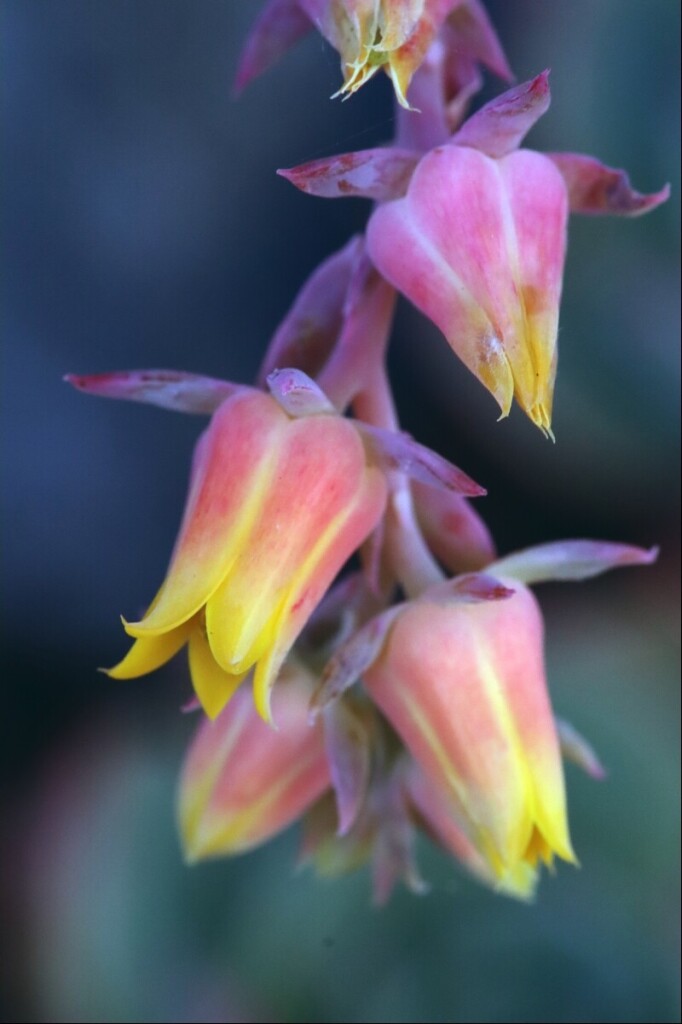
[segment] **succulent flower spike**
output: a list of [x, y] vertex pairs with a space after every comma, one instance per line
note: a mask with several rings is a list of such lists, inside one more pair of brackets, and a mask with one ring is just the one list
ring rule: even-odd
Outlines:
[[326, 759], [322, 724], [308, 722], [308, 704], [312, 688], [312, 676], [297, 662], [289, 660], [280, 672], [273, 702], [280, 730], [272, 730], [258, 717], [249, 693], [242, 689], [214, 721], [203, 719], [187, 753], [180, 782], [178, 812], [182, 841], [186, 859], [191, 862], [223, 855], [241, 853], [269, 839], [296, 819], [330, 786], [330, 777]]
[[183, 643], [190, 628], [190, 665], [197, 694], [209, 716], [217, 714], [239, 681], [255, 666], [254, 695], [259, 714], [270, 719], [270, 690], [285, 655], [339, 569], [373, 529], [383, 512], [386, 489], [383, 473], [368, 464], [362, 439], [352, 422], [325, 410], [293, 419], [272, 396], [244, 388], [221, 404], [199, 444], [186, 510], [166, 579], [144, 619], [125, 624], [126, 631], [138, 641], [132, 653], [110, 672], [115, 677], [129, 677], [154, 668]]
[[392, 80], [396, 97], [402, 107], [410, 109], [407, 93], [412, 77], [420, 66], [432, 42], [445, 24], [449, 49], [468, 65], [480, 61], [504, 77], [509, 70], [495, 33], [479, 0], [270, 0], [262, 12], [245, 45], [236, 79], [236, 89], [241, 89], [271, 65], [314, 26], [341, 55], [343, 85], [336, 95], [349, 96], [363, 86], [382, 67]]

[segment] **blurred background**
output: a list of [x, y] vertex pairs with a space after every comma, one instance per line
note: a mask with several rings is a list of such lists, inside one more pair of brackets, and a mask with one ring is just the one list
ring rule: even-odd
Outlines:
[[[261, 3], [208, 0], [3, 0], [4, 145], [3, 514], [4, 722], [0, 890], [4, 919], [2, 1020], [17, 1022], [474, 1022], [665, 1022], [678, 1020], [679, 435], [679, 5], [671, 0], [490, 0], [488, 5], [519, 81], [551, 66], [553, 107], [529, 138], [531, 146], [591, 153], [630, 172], [636, 188], [649, 192], [671, 180], [671, 202], [642, 220], [573, 219], [562, 314], [554, 448], [519, 413], [498, 425], [495, 404], [420, 316], [403, 305], [391, 354], [391, 369], [404, 427], [466, 469], [491, 492], [479, 505], [502, 551], [569, 535], [662, 545], [657, 566], [539, 592], [547, 618], [549, 674], [555, 708], [594, 742], [610, 774], [601, 785], [567, 769], [572, 832], [582, 866], [544, 879], [536, 905], [523, 907], [476, 888], [427, 845], [419, 853], [432, 893], [420, 899], [399, 891], [383, 912], [372, 910], [367, 872], [329, 883], [294, 871], [297, 837], [291, 832], [248, 857], [186, 869], [181, 860], [172, 820], [176, 774], [194, 723], [177, 712], [188, 690], [183, 659], [149, 678], [118, 684], [95, 672], [127, 650], [118, 617], [141, 611], [163, 576], [184, 500], [189, 459], [201, 421], [145, 407], [89, 399], [61, 384], [62, 373], [165, 366], [249, 381], [280, 318], [313, 266], [365, 224], [368, 203], [311, 200], [274, 175], [274, 168], [388, 140], [393, 125], [389, 83], [382, 75], [348, 103], [328, 100], [340, 83], [338, 57], [313, 34], [235, 102], [230, 92], [239, 50]], [[500, 87], [488, 78], [485, 99]]]

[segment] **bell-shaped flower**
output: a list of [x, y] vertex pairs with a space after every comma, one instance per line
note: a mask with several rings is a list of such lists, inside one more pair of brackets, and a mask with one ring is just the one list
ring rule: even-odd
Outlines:
[[386, 488], [382, 471], [369, 465], [362, 439], [352, 422], [331, 412], [297, 418], [290, 416], [271, 395], [243, 388], [219, 406], [198, 445], [186, 509], [166, 579], [143, 619], [125, 623], [126, 632], [137, 640], [127, 657], [109, 673], [116, 678], [130, 678], [157, 668], [188, 640], [191, 673], [196, 692], [209, 716], [217, 714], [242, 679], [255, 666], [254, 695], [259, 713], [268, 720], [270, 690], [285, 655], [339, 569], [375, 527], [383, 511]]
[[605, 213], [636, 216], [654, 208], [668, 197], [668, 188], [647, 196], [632, 190], [626, 174], [589, 157], [567, 153], [543, 154], [519, 147], [526, 133], [550, 105], [548, 72], [510, 90], [476, 112], [453, 134], [423, 154], [404, 145], [335, 156], [279, 172], [303, 191], [326, 197], [363, 196], [378, 201], [367, 228], [367, 251], [380, 273], [438, 326], [454, 351], [496, 399], [503, 417], [509, 414], [513, 399], [544, 433], [550, 436], [557, 357], [557, 335], [569, 209], [581, 213]]
[[186, 858], [189, 862], [246, 851], [269, 839], [300, 817], [331, 785], [321, 721], [310, 723], [308, 709], [313, 679], [300, 663], [287, 661], [281, 672], [272, 702], [280, 729], [272, 730], [257, 714], [249, 693], [242, 689], [215, 720], [204, 719], [194, 737], [185, 759], [179, 788], [178, 813], [181, 836]]
[[[502, 890], [525, 898], [532, 893], [534, 872], [541, 862], [551, 865], [555, 856], [575, 863], [568, 827], [561, 755], [562, 745], [593, 774], [598, 775], [598, 764], [584, 743], [557, 731], [547, 690], [543, 653], [543, 621], [537, 602], [526, 584], [548, 579], [583, 580], [614, 567], [652, 563], [657, 551], [591, 541], [567, 541], [539, 546], [496, 561], [482, 574], [465, 575], [427, 589], [418, 599], [393, 607], [369, 622], [337, 651], [327, 667], [314, 701], [314, 709], [326, 706], [361, 676], [369, 696], [389, 721], [435, 793], [425, 798], [422, 787], [414, 800], [440, 841], [468, 863], [471, 869]], [[461, 829], [465, 842], [456, 837]]]
[[319, 387], [301, 370], [280, 370], [267, 377], [271, 393], [174, 371], [147, 371], [67, 378], [80, 390], [104, 396], [148, 402], [181, 411], [214, 414], [196, 448], [186, 508], [165, 581], [140, 622], [124, 622], [126, 631], [136, 641], [126, 657], [108, 672], [114, 679], [134, 678], [159, 668], [187, 643], [193, 685], [205, 712], [212, 718], [218, 714], [246, 675], [254, 668], [254, 700], [261, 716], [270, 720], [270, 692], [284, 658], [341, 567], [379, 525], [386, 503], [388, 473], [400, 468], [418, 481], [471, 497], [485, 492], [466, 475], [404, 434], [379, 429], [339, 415]]
[[565, 254], [568, 199], [563, 177], [547, 156], [521, 149], [496, 160], [476, 149], [463, 146], [441, 146], [424, 157], [411, 180], [406, 198], [379, 207], [369, 222], [368, 243], [372, 257], [381, 272], [440, 327], [454, 351], [494, 396], [504, 416], [508, 415], [514, 397], [533, 422], [545, 432], [550, 432], [557, 353], [558, 316]]
[[446, 791], [466, 827], [468, 838], [503, 885], [524, 864], [533, 869], [540, 859], [551, 865], [555, 854], [569, 861], [575, 860], [569, 836], [560, 749], [546, 686], [543, 658], [543, 629], [541, 615], [531, 592], [515, 582], [508, 597], [491, 602], [442, 601], [440, 593], [427, 593], [397, 617], [380, 657], [364, 674], [366, 688], [429, 779]]

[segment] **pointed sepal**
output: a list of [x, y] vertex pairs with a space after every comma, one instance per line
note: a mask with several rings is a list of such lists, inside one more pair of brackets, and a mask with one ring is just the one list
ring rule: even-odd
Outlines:
[[337, 198], [358, 197], [381, 201], [397, 198], [405, 194], [410, 178], [419, 159], [419, 154], [409, 150], [392, 148], [370, 149], [316, 160], [287, 169], [279, 169], [277, 173], [303, 192], [323, 198]]
[[590, 540], [566, 540], [539, 545], [512, 554], [498, 560], [487, 568], [491, 573], [515, 579], [528, 585], [551, 580], [564, 581], [578, 581], [592, 578], [612, 569], [621, 567], [653, 564], [658, 556], [658, 547], [644, 549], [630, 545]]
[[200, 375], [171, 370], [134, 370], [91, 375], [68, 374], [62, 379], [80, 391], [101, 397], [140, 402], [183, 413], [210, 415], [227, 399], [239, 391], [249, 389], [241, 385]]
[[591, 744], [566, 720], [556, 718], [555, 721], [562, 755], [564, 759], [571, 762], [579, 767], [594, 780], [601, 781], [606, 778], [607, 772]]
[[392, 431], [358, 422], [358, 426], [374, 459], [386, 470], [396, 470], [421, 483], [434, 487], [438, 487], [468, 497], [478, 497], [486, 495], [486, 491], [461, 470], [428, 448], [418, 443], [406, 432]]
[[242, 52], [234, 86], [236, 92], [241, 92], [250, 82], [268, 69], [292, 46], [312, 30], [312, 23], [301, 8], [297, 0], [269, 0], [252, 28]]
[[591, 156], [572, 153], [547, 153], [548, 157], [552, 160], [564, 178], [567, 187], [571, 212], [582, 214], [606, 214], [635, 217], [647, 213], [666, 201], [670, 194], [670, 186], [666, 185], [657, 192], [645, 195], [632, 188], [627, 172], [609, 167]]
[[525, 136], [550, 106], [549, 71], [546, 70], [531, 80], [509, 90], [487, 104], [466, 121], [451, 139], [451, 143], [475, 148], [493, 158], [500, 158], [517, 149]]

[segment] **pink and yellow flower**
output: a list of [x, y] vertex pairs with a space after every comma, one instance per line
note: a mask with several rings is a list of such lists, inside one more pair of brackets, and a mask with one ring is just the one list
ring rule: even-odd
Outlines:
[[558, 317], [565, 255], [568, 196], [563, 178], [548, 156], [520, 149], [497, 160], [469, 146], [440, 146], [423, 158], [413, 176], [406, 197], [380, 207], [369, 222], [368, 243], [372, 257], [382, 273], [438, 325], [456, 354], [494, 396], [504, 417], [509, 414], [513, 398], [540, 429], [550, 432], [557, 353]]
[[517, 876], [522, 864], [534, 869], [540, 860], [550, 865], [555, 855], [574, 863], [575, 859], [568, 832], [561, 754], [547, 691], [543, 660], [543, 627], [540, 611], [530, 590], [513, 580], [502, 580], [512, 593], [501, 600], [475, 602], [451, 601], [437, 587], [410, 605], [396, 618], [381, 654], [364, 675], [367, 691], [392, 724], [427, 778], [450, 800], [471, 842], [502, 886]]
[[240, 389], [220, 405], [198, 445], [185, 514], [166, 578], [143, 619], [124, 623], [126, 632], [137, 640], [127, 657], [109, 672], [114, 678], [131, 678], [154, 670], [188, 642], [191, 674], [196, 693], [209, 716], [217, 715], [247, 673], [255, 668], [254, 695], [259, 714], [270, 719], [270, 691], [286, 653], [341, 566], [374, 528], [384, 509], [386, 486], [382, 472], [368, 463], [363, 442], [352, 422], [333, 413], [291, 418], [273, 397], [251, 389]]
[[274, 731], [258, 715], [248, 692], [241, 690], [215, 720], [204, 719], [194, 737], [185, 759], [179, 788], [178, 815], [183, 847], [188, 861], [241, 853], [266, 841], [300, 817], [330, 786], [330, 775], [326, 757], [322, 722], [309, 723], [308, 707], [314, 680], [298, 662], [287, 662], [280, 674], [273, 701], [279, 729]]
[[647, 196], [632, 190], [626, 174], [583, 155], [568, 153], [543, 154], [519, 147], [528, 131], [550, 105], [547, 71], [508, 91], [476, 112], [452, 136], [447, 134], [446, 120], [433, 119], [433, 131], [441, 140], [422, 154], [409, 134], [410, 147], [401, 144], [317, 160], [279, 173], [305, 192], [325, 197], [364, 196], [379, 202], [367, 225], [367, 252], [380, 273], [439, 327], [454, 352], [497, 400], [503, 418], [509, 414], [514, 399], [544, 434], [551, 436], [552, 407], [557, 364], [557, 337], [569, 211], [637, 216], [667, 200], [668, 187]]

